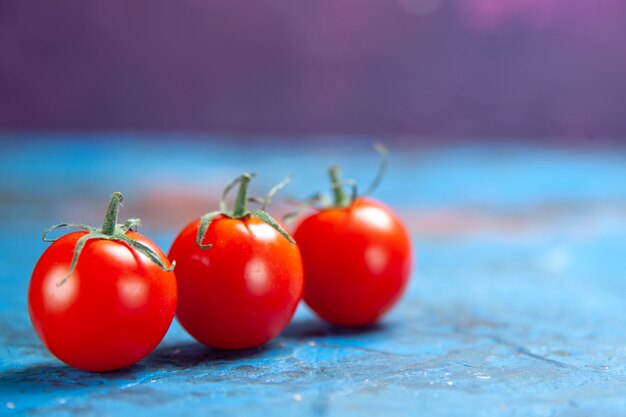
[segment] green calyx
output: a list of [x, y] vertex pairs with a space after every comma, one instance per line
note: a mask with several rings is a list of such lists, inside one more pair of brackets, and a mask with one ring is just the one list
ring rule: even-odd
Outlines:
[[[331, 188], [332, 194], [330, 200], [325, 193], [317, 193], [309, 198], [298, 202], [297, 207], [294, 211], [286, 215], [283, 219], [287, 222], [292, 220], [300, 214], [303, 210], [311, 208], [322, 210], [332, 208], [343, 208], [351, 206], [357, 198], [369, 195], [374, 192], [379, 185], [383, 178], [388, 166], [388, 152], [384, 145], [377, 143], [373, 147], [380, 156], [380, 163], [375, 177], [363, 194], [358, 192], [357, 184], [353, 179], [342, 180], [340, 170], [338, 166], [334, 165], [330, 167], [328, 172], [331, 184]], [[346, 188], [349, 188], [349, 192], [346, 192]]]
[[151, 249], [143, 244], [131, 239], [126, 234], [130, 229], [135, 230], [140, 224], [140, 219], [129, 219], [123, 224], [117, 224], [119, 208], [123, 200], [121, 192], [113, 192], [104, 220], [102, 227], [100, 229], [90, 226], [82, 224], [66, 223], [56, 225], [46, 229], [42, 236], [42, 240], [46, 242], [53, 242], [57, 239], [47, 239], [47, 235], [52, 231], [58, 228], [65, 227], [74, 227], [84, 230], [88, 232], [77, 241], [70, 267], [68, 274], [57, 284], [59, 286], [65, 283], [69, 277], [73, 274], [83, 249], [88, 240], [97, 239], [123, 242], [131, 248], [143, 254], [156, 264], [163, 270], [169, 272], [173, 270], [175, 266], [174, 261], [168, 269], [164, 264], [158, 255]]
[[[210, 249], [212, 245], [202, 243], [213, 219], [219, 215], [234, 219], [242, 219], [249, 216], [253, 216], [258, 218], [272, 227], [291, 243], [295, 244], [295, 242], [291, 237], [278, 223], [278, 222], [265, 211], [271, 202], [273, 196], [290, 182], [291, 177], [288, 177], [275, 186], [261, 199], [247, 196], [249, 183], [255, 175], [248, 173], [244, 173], [227, 185], [222, 194], [220, 201], [220, 210], [207, 213], [200, 218], [200, 223], [196, 237], [196, 243], [202, 249]], [[233, 209], [229, 211], [226, 201], [227, 194], [237, 185], [239, 186]], [[249, 210], [248, 203], [253, 202], [259, 204], [262, 208], [253, 210]]]
[[[339, 168], [336, 166], [330, 166], [329, 173], [333, 195], [332, 203], [327, 204], [322, 208], [344, 207], [348, 207], [359, 197], [369, 195], [374, 192], [382, 180], [388, 166], [388, 152], [384, 145], [377, 143], [373, 147], [380, 156], [380, 162], [376, 176], [362, 195], [358, 193], [357, 183], [351, 179], [342, 181]], [[346, 186], [350, 188], [350, 192], [348, 196], [345, 191]]]

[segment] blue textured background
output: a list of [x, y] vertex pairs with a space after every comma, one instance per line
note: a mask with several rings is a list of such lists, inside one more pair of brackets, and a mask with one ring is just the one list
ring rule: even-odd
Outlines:
[[332, 162], [341, 163], [348, 174], [365, 184], [375, 168], [376, 158], [362, 142], [332, 146], [327, 139], [322, 146], [227, 145], [227, 138], [206, 143], [175, 137], [155, 142], [131, 136], [57, 137], [55, 143], [32, 137], [5, 137], [0, 146], [0, 276], [2, 299], [0, 306], [0, 415], [197, 415], [350, 416], [389, 415], [496, 416], [623, 416], [626, 404], [623, 385], [626, 380], [626, 153], [618, 150], [546, 149], [507, 145], [394, 150], [391, 168], [376, 197], [389, 202], [407, 222], [414, 241], [416, 265], [407, 295], [377, 328], [350, 332], [324, 325], [302, 306], [290, 327], [278, 338], [258, 350], [229, 353], [209, 350], [195, 343], [176, 323], [153, 355], [125, 370], [96, 375], [71, 369], [53, 358], [35, 337], [27, 315], [26, 292], [31, 269], [46, 246], [38, 238], [43, 228], [61, 221], [99, 222], [111, 191], [122, 190], [127, 200], [121, 217], [143, 217], [143, 232], [167, 250], [176, 232], [186, 221], [179, 212], [191, 211], [198, 215], [210, 210], [223, 183], [244, 170], [260, 173], [256, 189], [262, 191], [291, 172], [297, 175], [284, 194], [305, 197], [325, 184], [325, 167]]

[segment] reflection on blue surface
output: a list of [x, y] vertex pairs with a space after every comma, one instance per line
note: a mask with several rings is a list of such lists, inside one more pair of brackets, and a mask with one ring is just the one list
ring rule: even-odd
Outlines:
[[[303, 198], [326, 184], [324, 168], [331, 162], [341, 163], [346, 174], [366, 184], [377, 163], [376, 156], [361, 144], [319, 148], [240, 147], [190, 142], [146, 142], [137, 140], [113, 145], [100, 141], [47, 143], [11, 142], [0, 145], [0, 189], [1, 205], [0, 274], [4, 295], [0, 304], [1, 415], [186, 415], [190, 414], [245, 415], [251, 414], [332, 416], [359, 415], [619, 415], [624, 407], [621, 383], [626, 376], [625, 276], [626, 266], [626, 155], [618, 152], [577, 153], [521, 147], [471, 147], [393, 152], [391, 170], [376, 195], [396, 208], [410, 225], [415, 245], [416, 269], [406, 297], [379, 327], [358, 331], [341, 330], [318, 322], [304, 306], [284, 334], [259, 350], [230, 353], [212, 351], [199, 346], [175, 323], [160, 347], [147, 359], [128, 369], [106, 374], [88, 374], [68, 368], [51, 357], [35, 337], [27, 318], [25, 295], [31, 269], [45, 246], [38, 238], [42, 228], [62, 220], [89, 220], [76, 211], [74, 219], [58, 218], [67, 201], [105, 201], [114, 188], [141, 200], [145, 190], [182, 184], [213, 192], [243, 170], [259, 172], [259, 190], [290, 173], [297, 175], [288, 190]], [[158, 244], [168, 249], [177, 227], [148, 226]], [[440, 226], [432, 227], [433, 213], [447, 213]], [[84, 212], [85, 217], [99, 219], [100, 213]]]

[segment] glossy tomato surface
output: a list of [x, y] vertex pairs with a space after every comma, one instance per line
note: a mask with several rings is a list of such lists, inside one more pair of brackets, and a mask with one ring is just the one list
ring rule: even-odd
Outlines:
[[298, 247], [260, 219], [250, 216], [238, 219], [218, 215], [212, 222], [202, 243], [214, 245], [208, 249], [202, 249], [195, 243], [200, 220], [192, 221], [177, 237], [169, 253], [170, 259], [177, 262], [176, 270], [179, 293], [177, 317], [182, 326], [198, 341], [208, 346], [221, 349], [240, 349], [258, 346], [278, 335], [289, 323], [301, 298], [303, 287], [302, 266]]
[[[132, 365], [146, 356], [155, 348], [165, 335], [174, 317], [177, 299], [177, 291], [174, 273], [164, 271], [147, 257], [121, 242], [92, 239], [88, 240], [80, 256], [74, 272], [63, 284], [59, 285], [69, 270], [77, 240], [87, 232], [74, 232], [59, 238], [44, 253], [36, 265], [29, 286], [28, 300], [30, 317], [37, 334], [50, 351], [58, 358], [71, 366], [88, 371], [108, 371]], [[161, 258], [167, 268], [171, 265], [159, 247], [138, 233], [128, 231], [127, 236], [149, 247]]]
[[300, 248], [303, 261], [305, 282], [304, 300], [321, 318], [338, 325], [362, 326], [374, 323], [395, 304], [405, 289], [410, 273], [412, 261], [411, 247], [408, 233], [399, 218], [385, 205], [372, 199], [358, 198], [347, 208], [329, 208], [316, 213], [304, 219], [296, 229], [294, 236]]

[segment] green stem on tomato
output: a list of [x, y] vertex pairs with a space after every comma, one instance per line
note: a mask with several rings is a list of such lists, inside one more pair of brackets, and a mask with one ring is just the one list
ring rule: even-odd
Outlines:
[[[200, 249], [210, 249], [212, 244], [203, 244], [207, 232], [215, 217], [220, 215], [229, 218], [245, 220], [249, 216], [258, 218], [273, 228], [291, 243], [295, 243], [291, 237], [276, 220], [271, 217], [268, 213], [264, 211], [274, 194], [285, 186], [289, 181], [291, 177], [288, 177], [272, 188], [263, 199], [251, 198], [247, 197], [249, 181], [256, 175], [248, 173], [244, 173], [233, 181], [224, 189], [220, 202], [220, 210], [214, 211], [201, 216], [196, 238], [196, 243]], [[228, 211], [226, 203], [226, 198], [230, 190], [239, 183], [239, 187], [235, 201], [233, 211]], [[260, 204], [263, 208], [250, 211], [247, 204], [251, 200]]]
[[240, 184], [236, 198], [232, 214], [234, 218], [238, 218], [242, 217], [248, 213], [248, 201], [247, 197], [248, 185], [252, 177], [250, 174], [246, 173], [240, 177]]
[[117, 224], [118, 218], [119, 207], [123, 200], [122, 194], [119, 192], [112, 193], [110, 202], [105, 216], [101, 230], [102, 234], [111, 236], [115, 233]]
[[[365, 192], [361, 193], [358, 192], [357, 183], [352, 179], [342, 180], [339, 167], [335, 165], [330, 167], [328, 172], [331, 181], [332, 199], [329, 201], [326, 193], [317, 193], [310, 197], [304, 200], [300, 200], [300, 203], [295, 210], [287, 214], [283, 218], [284, 221], [289, 222], [299, 215], [306, 209], [311, 209], [322, 210], [334, 208], [346, 208], [350, 206], [359, 198], [370, 194], [375, 191], [381, 182], [384, 176], [388, 166], [388, 152], [386, 148], [383, 144], [378, 143], [373, 146], [380, 157], [380, 161], [377, 173]], [[345, 191], [346, 186], [350, 187], [349, 195]]]
[[123, 242], [131, 248], [143, 254], [165, 271], [170, 272], [174, 269], [175, 263], [174, 260], [168, 268], [156, 253], [149, 247], [134, 240], [125, 234], [128, 230], [139, 225], [140, 219], [129, 219], [125, 224], [117, 224], [119, 208], [123, 200], [121, 192], [113, 192], [111, 197], [101, 229], [82, 224], [64, 223], [53, 226], [44, 231], [42, 238], [45, 242], [53, 242], [57, 239], [47, 239], [48, 233], [61, 227], [75, 227], [83, 230], [87, 233], [82, 236], [76, 243], [69, 270], [65, 277], [57, 283], [57, 287], [63, 285], [74, 272], [83, 249], [88, 241], [93, 239]]
[[338, 166], [331, 166], [329, 169], [329, 174], [331, 181], [331, 186], [333, 191], [334, 199], [334, 207], [344, 207], [348, 205], [348, 199], [343, 189], [343, 185], [341, 179], [340, 171]]

